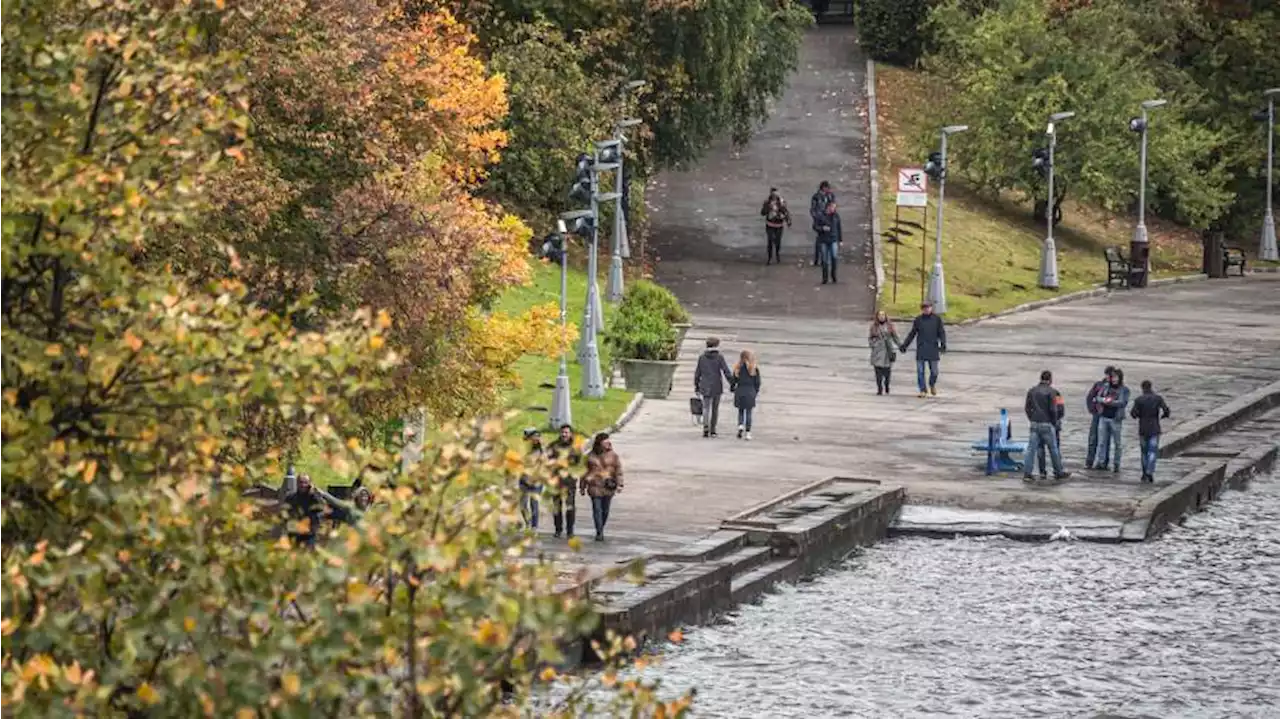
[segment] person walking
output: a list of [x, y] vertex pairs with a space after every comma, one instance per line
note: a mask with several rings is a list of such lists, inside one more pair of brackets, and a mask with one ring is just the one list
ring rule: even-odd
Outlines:
[[889, 394], [892, 366], [896, 359], [897, 348], [902, 344], [894, 325], [889, 319], [885, 311], [879, 310], [869, 328], [868, 339], [870, 350], [870, 363], [874, 369], [877, 389], [877, 395]]
[[750, 441], [754, 409], [761, 384], [761, 378], [754, 353], [748, 350], [743, 350], [740, 355], [740, 359], [733, 369], [733, 377], [731, 384], [734, 394], [734, 405], [738, 411], [737, 438]]
[[769, 196], [762, 205], [761, 214], [765, 219], [767, 247], [767, 255], [766, 266], [776, 260], [780, 264], [780, 248], [784, 227], [790, 227], [792, 223], [791, 217], [785, 201], [779, 196], [777, 188], [771, 188]]
[[1068, 478], [1070, 474], [1064, 471], [1057, 438], [1056, 424], [1059, 417], [1059, 408], [1063, 405], [1061, 395], [1052, 385], [1052, 373], [1046, 369], [1040, 373], [1040, 382], [1028, 391], [1025, 398], [1025, 412], [1029, 422], [1029, 439], [1025, 457], [1023, 481], [1029, 483], [1034, 481], [1032, 472], [1035, 458], [1042, 447], [1047, 449], [1053, 469], [1055, 481]]
[[553, 480], [551, 502], [550, 506], [555, 529], [554, 536], [559, 539], [563, 534], [570, 538], [574, 536], [576, 513], [576, 492], [578, 483], [573, 468], [581, 463], [582, 456], [576, 442], [573, 427], [567, 424], [560, 427], [558, 439], [547, 448], [545, 456], [551, 467], [550, 475]]
[[1141, 394], [1134, 401], [1130, 416], [1138, 420], [1142, 471], [1141, 481], [1145, 483], [1154, 483], [1154, 473], [1158, 456], [1161, 427], [1160, 420], [1170, 418], [1171, 412], [1163, 397], [1154, 392], [1151, 380], [1143, 380], [1141, 384]]
[[544, 458], [544, 452], [540, 433], [538, 429], [531, 427], [524, 430], [523, 436], [528, 445], [525, 461], [525, 468], [519, 479], [520, 499], [519, 505], [522, 518], [526, 527], [536, 532], [539, 524], [540, 504], [540, 496], [543, 489], [541, 481], [530, 473], [531, 467], [536, 471]]
[[821, 220], [815, 223], [814, 228], [818, 233], [818, 238], [822, 268], [822, 284], [827, 284], [829, 278], [832, 283], [838, 283], [837, 272], [839, 247], [842, 241], [842, 226], [835, 202], [831, 201], [827, 206]]
[[[818, 189], [811, 198], [809, 211], [810, 217], [816, 231], [822, 219], [826, 213], [826, 209], [829, 204], [835, 202], [835, 196], [829, 181], [822, 181]], [[813, 266], [817, 266], [821, 259], [821, 232], [815, 237]]]
[[1094, 469], [1104, 469], [1111, 463], [1113, 473], [1118, 473], [1120, 468], [1123, 420], [1130, 396], [1130, 391], [1124, 384], [1124, 377], [1122, 369], [1116, 368], [1113, 373], [1107, 386], [1100, 392], [1096, 401], [1100, 408], [1099, 431], [1099, 445]]
[[726, 361], [719, 351], [720, 339], [710, 336], [706, 341], [706, 351], [699, 357], [694, 376], [694, 391], [703, 399], [703, 437], [716, 437], [720, 399], [724, 392], [724, 381], [732, 381], [732, 375]]
[[[937, 396], [936, 385], [939, 373], [940, 354], [947, 351], [945, 327], [942, 318], [934, 313], [932, 303], [926, 299], [921, 305], [921, 313], [913, 321], [911, 330], [899, 349], [905, 353], [915, 339], [917, 343], [916, 358], [918, 397]], [[928, 384], [925, 375], [926, 366], [929, 371]]]
[[1090, 416], [1090, 425], [1087, 444], [1086, 467], [1092, 467], [1096, 458], [1101, 414], [1101, 408], [1097, 403], [1098, 396], [1110, 382], [1111, 377], [1116, 369], [1112, 366], [1106, 366], [1103, 377], [1092, 385], [1085, 398], [1086, 408]]
[[623, 489], [623, 471], [620, 459], [614, 451], [610, 436], [603, 432], [596, 435], [586, 459], [587, 470], [582, 483], [582, 493], [590, 497], [592, 505], [592, 513], [595, 530], [595, 541], [603, 541], [613, 497]]

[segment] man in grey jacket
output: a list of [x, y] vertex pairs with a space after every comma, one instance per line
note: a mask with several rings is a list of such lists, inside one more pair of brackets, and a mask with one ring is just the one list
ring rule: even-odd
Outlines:
[[719, 338], [711, 337], [706, 340], [707, 348], [699, 358], [695, 372], [694, 383], [694, 391], [703, 399], [703, 437], [717, 437], [718, 410], [721, 398], [724, 392], [724, 381], [731, 381], [732, 375], [727, 363], [718, 348], [720, 343]]
[[1052, 385], [1052, 373], [1046, 369], [1040, 375], [1040, 382], [1027, 392], [1025, 400], [1025, 412], [1029, 422], [1029, 440], [1024, 456], [1024, 482], [1034, 482], [1033, 469], [1034, 461], [1041, 448], [1047, 448], [1056, 480], [1065, 479], [1071, 475], [1064, 471], [1057, 439], [1057, 426], [1061, 410], [1064, 406], [1062, 396]]
[[[946, 352], [947, 348], [945, 327], [941, 317], [933, 313], [933, 304], [927, 300], [921, 304], [921, 314], [917, 316], [913, 322], [911, 330], [899, 350], [905, 354], [913, 340], [917, 340], [916, 359], [919, 397], [937, 396], [936, 386], [939, 370], [940, 352]], [[928, 384], [926, 388], [925, 369], [927, 365], [929, 372]]]

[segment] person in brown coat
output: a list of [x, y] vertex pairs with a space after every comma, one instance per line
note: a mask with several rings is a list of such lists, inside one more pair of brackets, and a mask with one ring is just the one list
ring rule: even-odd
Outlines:
[[604, 541], [604, 529], [608, 519], [612, 498], [623, 489], [623, 471], [620, 459], [614, 451], [613, 446], [608, 434], [602, 432], [596, 436], [586, 459], [587, 470], [582, 482], [582, 493], [591, 496], [593, 519], [596, 531], [595, 541]]

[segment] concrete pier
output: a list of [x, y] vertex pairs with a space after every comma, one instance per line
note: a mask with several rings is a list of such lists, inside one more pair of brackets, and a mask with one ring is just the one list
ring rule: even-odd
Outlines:
[[[1082, 300], [950, 329], [937, 398], [917, 398], [911, 354], [900, 359], [891, 396], [877, 396], [867, 356], [865, 323], [749, 317], [735, 319], [699, 316], [685, 343], [672, 399], [645, 402], [636, 418], [614, 439], [627, 471], [626, 489], [615, 499], [605, 543], [590, 542], [590, 509], [582, 503], [578, 531], [588, 540], [577, 554], [548, 537], [544, 549], [595, 577], [632, 559], [651, 557], [648, 598], [617, 585], [596, 587], [604, 608], [618, 602], [657, 607], [683, 592], [682, 609], [649, 614], [651, 624], [637, 623], [634, 608], [624, 625], [653, 631], [676, 620], [696, 622], [779, 581], [802, 576], [833, 555], [784, 569], [785, 541], [746, 541], [762, 517], [750, 514], [833, 478], [852, 478], [879, 492], [902, 493], [900, 502], [876, 516], [893, 520], [887, 531], [947, 536], [969, 532], [1045, 540], [1056, 535], [1103, 541], [1134, 541], [1150, 537], [1274, 463], [1280, 428], [1280, 276], [1257, 275], [1238, 280], [1196, 282]], [[1108, 363], [1121, 366], [1134, 393], [1142, 379], [1151, 379], [1172, 408], [1155, 484], [1140, 484], [1135, 421], [1125, 422], [1122, 472], [1082, 470], [1088, 425], [1083, 395]], [[1062, 448], [1071, 479], [1052, 486], [1026, 486], [1018, 475], [984, 476], [982, 455], [969, 448], [1004, 407], [1010, 410], [1015, 438], [1026, 438], [1023, 397], [1042, 369], [1051, 369], [1068, 403]], [[735, 439], [735, 411], [726, 397], [718, 439], [704, 439], [689, 418], [682, 386], [691, 392], [693, 367], [706, 335], [719, 336], [731, 361], [743, 347], [759, 355], [763, 384], [751, 442]], [[749, 572], [768, 565], [771, 580], [757, 583]]]

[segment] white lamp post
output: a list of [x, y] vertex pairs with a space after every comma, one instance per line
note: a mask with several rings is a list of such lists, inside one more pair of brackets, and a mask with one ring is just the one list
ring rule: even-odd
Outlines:
[[1280, 260], [1280, 253], [1277, 248], [1277, 242], [1273, 209], [1273, 180], [1275, 121], [1275, 108], [1276, 96], [1280, 94], [1280, 88], [1270, 88], [1263, 93], [1268, 102], [1266, 114], [1267, 128], [1267, 148], [1266, 203], [1259, 252], [1259, 258], [1263, 260], [1274, 261]]
[[1145, 193], [1147, 177], [1148, 111], [1166, 105], [1167, 101], [1162, 99], [1141, 102], [1141, 116], [1130, 120], [1129, 124], [1130, 130], [1141, 134], [1140, 157], [1140, 186], [1138, 219], [1131, 240], [1131, 248], [1130, 261], [1136, 265], [1141, 257], [1143, 263], [1141, 286], [1145, 286], [1148, 278], [1150, 263], [1147, 230], [1145, 223]]
[[930, 279], [929, 298], [937, 314], [946, 313], [946, 300], [942, 253], [943, 223], [943, 204], [945, 191], [947, 140], [949, 135], [959, 133], [969, 129], [968, 125], [954, 125], [941, 128], [941, 144], [937, 162], [936, 175], [939, 181], [939, 188], [934, 266]]
[[1056, 140], [1056, 131], [1055, 124], [1076, 115], [1073, 111], [1056, 112], [1050, 116], [1046, 132], [1048, 136], [1048, 196], [1046, 209], [1047, 219], [1047, 234], [1042, 249], [1040, 272], [1040, 287], [1048, 289], [1058, 289], [1059, 281], [1056, 257], [1056, 247], [1053, 235], [1055, 202], [1054, 191], [1054, 163]]

